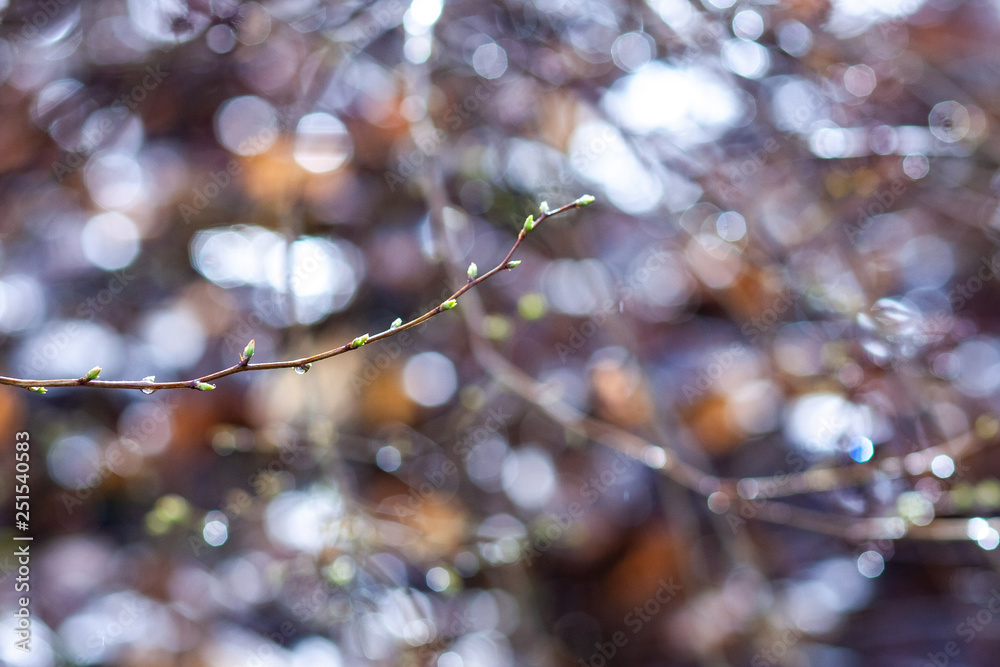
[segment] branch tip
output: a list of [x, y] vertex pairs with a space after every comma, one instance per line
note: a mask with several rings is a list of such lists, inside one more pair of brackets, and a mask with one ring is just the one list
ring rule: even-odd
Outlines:
[[251, 339], [244, 349], [241, 355], [241, 363], [245, 365], [248, 363], [253, 356], [255, 352], [255, 339]]

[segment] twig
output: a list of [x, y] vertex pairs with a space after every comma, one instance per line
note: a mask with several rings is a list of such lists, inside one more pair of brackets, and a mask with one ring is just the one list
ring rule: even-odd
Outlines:
[[[814, 510], [773, 500], [777, 497], [817, 493], [866, 483], [881, 473], [893, 479], [909, 475], [899, 457], [888, 458], [878, 467], [868, 464], [853, 464], [843, 467], [796, 472], [779, 477], [745, 478], [728, 478], [711, 475], [684, 461], [673, 451], [600, 419], [588, 416], [562, 400], [545, 399], [542, 385], [533, 377], [508, 361], [485, 342], [473, 329], [473, 352], [480, 365], [495, 379], [514, 393], [531, 402], [545, 414], [568, 430], [620, 452], [655, 469], [674, 482], [703, 497], [715, 490], [723, 492], [728, 498], [732, 515], [836, 536], [858, 542], [867, 540], [908, 538], [935, 541], [968, 541], [967, 518], [936, 518], [927, 526], [914, 525], [897, 516], [849, 517]], [[963, 434], [941, 445], [922, 450], [919, 454], [928, 461], [938, 453], [946, 453], [958, 461], [991, 443], [979, 443], [971, 434]], [[741, 481], [758, 483], [748, 485], [757, 489], [752, 498], [742, 498], [738, 491]], [[749, 505], [750, 514], [741, 514], [744, 503]], [[1000, 522], [991, 519], [991, 526], [1000, 529]]]
[[584, 195], [575, 201], [553, 210], [543, 206], [537, 219], [529, 215], [508, 253], [494, 268], [480, 275], [474, 263], [469, 266], [467, 282], [439, 305], [427, 312], [405, 323], [398, 319], [386, 330], [372, 335], [365, 334], [344, 345], [311, 356], [295, 359], [261, 363], [250, 363], [255, 344], [252, 339], [245, 348], [238, 363], [224, 369], [189, 380], [157, 383], [152, 375], [140, 381], [98, 380], [102, 368], [96, 366], [80, 378], [41, 380], [25, 379], [0, 376], [0, 385], [16, 386], [38, 393], [46, 393], [48, 387], [87, 387], [111, 389], [133, 389], [148, 393], [168, 389], [190, 389], [206, 391], [215, 388], [213, 381], [242, 372], [292, 368], [306, 370], [314, 363], [352, 351], [365, 345], [389, 338], [403, 331], [414, 328], [443, 312], [455, 307], [459, 298], [474, 287], [503, 271], [515, 268], [521, 261], [511, 259], [528, 234], [544, 220], [587, 205], [594, 201], [594, 196]]

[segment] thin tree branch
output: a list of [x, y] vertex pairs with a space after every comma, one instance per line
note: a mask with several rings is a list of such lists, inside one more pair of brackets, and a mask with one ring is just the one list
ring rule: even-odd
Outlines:
[[469, 266], [468, 281], [447, 299], [431, 310], [405, 323], [398, 319], [386, 330], [372, 335], [365, 334], [346, 344], [311, 356], [288, 360], [259, 363], [250, 363], [254, 350], [254, 340], [250, 341], [236, 364], [218, 371], [188, 380], [165, 382], [157, 382], [151, 378], [138, 381], [100, 380], [101, 367], [95, 367], [80, 378], [40, 380], [0, 376], [0, 385], [16, 386], [38, 393], [46, 393], [46, 389], [52, 387], [86, 387], [110, 389], [133, 389], [149, 393], [160, 390], [178, 389], [210, 390], [215, 388], [213, 381], [242, 372], [272, 370], [288, 368], [308, 368], [311, 364], [355, 350], [365, 345], [386, 339], [418, 326], [445, 311], [455, 307], [459, 298], [465, 293], [504, 270], [511, 270], [521, 262], [511, 259], [529, 233], [544, 220], [587, 205], [595, 201], [591, 195], [584, 195], [573, 202], [552, 210], [543, 209], [537, 219], [529, 216], [511, 248], [503, 259], [491, 270], [479, 275], [474, 264]]

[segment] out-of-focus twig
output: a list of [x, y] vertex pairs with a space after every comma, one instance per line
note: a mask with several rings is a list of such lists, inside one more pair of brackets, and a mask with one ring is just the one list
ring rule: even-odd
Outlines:
[[[776, 477], [746, 478], [717, 478], [682, 460], [673, 452], [605, 421], [585, 415], [565, 402], [552, 398], [543, 385], [497, 353], [479, 336], [473, 335], [473, 350], [477, 360], [492, 377], [513, 392], [531, 402], [566, 429], [621, 452], [657, 470], [673, 481], [704, 497], [719, 491], [727, 496], [734, 516], [742, 516], [857, 541], [908, 538], [934, 541], [951, 540], [968, 540], [967, 519], [935, 519], [925, 526], [911, 525], [899, 517], [849, 517], [812, 510], [771, 500], [778, 497], [823, 492], [866, 483], [879, 474], [901, 477], [908, 474], [900, 457], [887, 458], [878, 464], [854, 464], [842, 467], [809, 470]], [[958, 460], [982, 448], [970, 433], [916, 453], [929, 460], [942, 452]], [[754, 489], [745, 499], [740, 494], [741, 489]], [[748, 503], [750, 511], [744, 512], [742, 507]]]

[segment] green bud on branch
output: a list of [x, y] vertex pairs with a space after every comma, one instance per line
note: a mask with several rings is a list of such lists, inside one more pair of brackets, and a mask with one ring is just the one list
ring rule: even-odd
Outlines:
[[[216, 385], [197, 379], [157, 383], [154, 375], [146, 376], [140, 381], [97, 381], [102, 371], [101, 367], [95, 366], [85, 375], [74, 379], [44, 380], [25, 379], [0, 376], [0, 385], [20, 387], [34, 393], [47, 394], [47, 387], [58, 386], [68, 386], [102, 388], [134, 389], [148, 395], [163, 389], [187, 388], [202, 391], [214, 390]], [[468, 283], [456, 292], [459, 296], [504, 269], [512, 269], [520, 265], [521, 260], [509, 260], [524, 242], [527, 233], [533, 231], [539, 221], [593, 203], [596, 199], [591, 195], [583, 195], [572, 203], [563, 205], [553, 210], [547, 201], [540, 202], [538, 221], [533, 215], [529, 215], [508, 254], [506, 260], [487, 272], [480, 274], [477, 265], [473, 262], [467, 268]], [[299, 374], [305, 373], [312, 365], [295, 359], [261, 364], [249, 364], [255, 352], [255, 340], [251, 339], [242, 350], [239, 363], [202, 377], [215, 380], [244, 371], [253, 371], [292, 367]], [[458, 305], [457, 298], [452, 298], [405, 324], [401, 318], [396, 318], [389, 327], [390, 331], [376, 334], [373, 342], [389, 335], [395, 330], [404, 327], [412, 327]], [[369, 334], [357, 337], [348, 345], [343, 345], [309, 357], [313, 359], [326, 359], [360, 347], [369, 342]], [[502, 318], [494, 318], [485, 330], [492, 339], [500, 340], [510, 335], [511, 324]], [[529, 309], [528, 313], [537, 318], [545, 309], [542, 301], [542, 308]]]
[[248, 363], [253, 356], [255, 352], [255, 339], [251, 339], [244, 349], [241, 355], [241, 362], [244, 364]]

